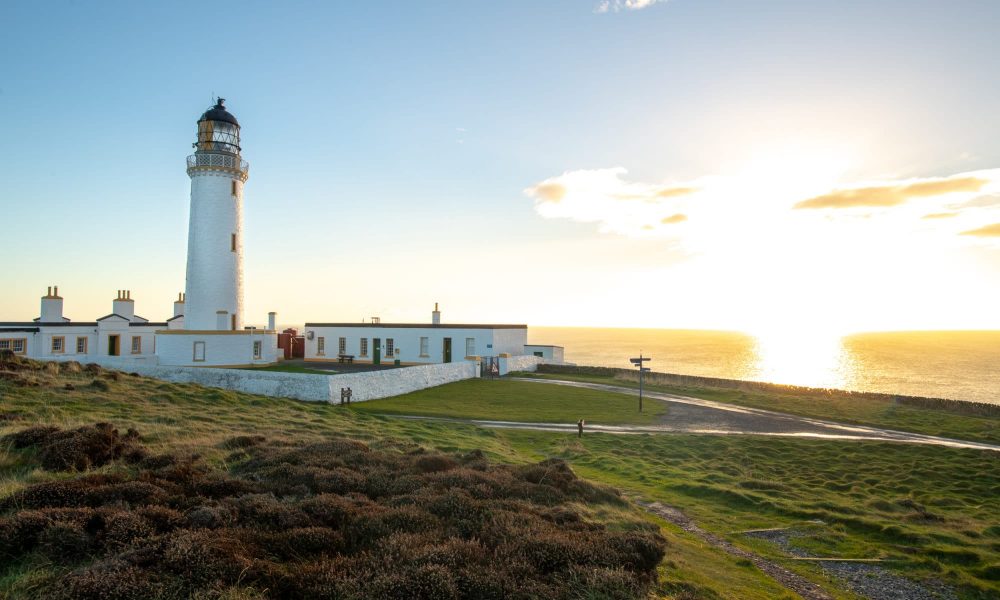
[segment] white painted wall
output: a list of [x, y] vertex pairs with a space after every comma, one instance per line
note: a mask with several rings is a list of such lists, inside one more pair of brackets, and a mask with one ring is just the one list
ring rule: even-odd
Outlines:
[[[279, 361], [279, 350], [277, 344], [277, 335], [273, 333], [256, 333], [250, 334], [244, 331], [227, 334], [208, 333], [200, 335], [196, 332], [186, 332], [180, 333], [163, 333], [157, 336], [157, 353], [160, 365], [169, 366], [227, 366], [260, 365], [275, 363]], [[194, 362], [194, 345], [197, 341], [205, 344], [205, 361]], [[256, 360], [253, 355], [253, 344], [256, 340], [262, 343], [262, 357]]]
[[518, 355], [520, 356], [500, 357], [500, 375], [504, 376], [511, 372], [517, 371], [532, 372], [536, 371], [538, 365], [547, 362], [544, 358], [526, 355]]
[[448, 364], [429, 365], [360, 373], [332, 375], [297, 374], [243, 369], [226, 369], [156, 366], [130, 364], [127, 368], [142, 375], [173, 382], [190, 383], [274, 397], [287, 397], [301, 400], [339, 403], [342, 388], [350, 387], [352, 391], [352, 402], [358, 402], [389, 397], [472, 378], [478, 377], [478, 367], [472, 361]]
[[[370, 362], [373, 356], [374, 338], [380, 338], [382, 345], [382, 362], [390, 364], [396, 357], [404, 364], [431, 364], [443, 362], [444, 339], [450, 337], [452, 341], [452, 362], [464, 361], [466, 354], [466, 339], [473, 338], [475, 356], [494, 356], [503, 352], [522, 354], [527, 335], [527, 329], [499, 329], [432, 327], [322, 327], [306, 325], [305, 359], [337, 361], [339, 338], [346, 337], [346, 354], [354, 355], [357, 362]], [[392, 357], [386, 355], [387, 340], [391, 338], [400, 353]], [[428, 352], [426, 356], [420, 354], [420, 340], [423, 336], [428, 338]], [[320, 356], [317, 349], [320, 336], [325, 338], [325, 354]], [[368, 340], [368, 353], [363, 355], [360, 350], [362, 337]], [[313, 338], [309, 339], [308, 331], [313, 331]]]
[[561, 363], [564, 362], [564, 349], [562, 346], [544, 345], [537, 345], [525, 344], [523, 354], [533, 355], [537, 352], [540, 352], [544, 358], [551, 362]]
[[[243, 184], [237, 175], [220, 171], [194, 171], [191, 175], [191, 191], [185, 304], [184, 308], [185, 328], [191, 330], [213, 330], [217, 328], [216, 311], [223, 310], [236, 315], [236, 329], [243, 329], [243, 215], [242, 206]], [[236, 233], [236, 252], [231, 249], [231, 235]], [[237, 195], [231, 192], [235, 181]]]

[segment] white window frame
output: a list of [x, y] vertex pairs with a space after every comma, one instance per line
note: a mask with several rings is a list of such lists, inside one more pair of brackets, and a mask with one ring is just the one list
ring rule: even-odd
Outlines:
[[429, 357], [429, 337], [420, 337], [419, 353], [420, 357]]
[[142, 354], [142, 336], [131, 336], [131, 354]]
[[262, 358], [262, 350], [263, 342], [260, 340], [254, 340], [253, 343], [253, 356], [254, 360]]
[[193, 344], [193, 356], [192, 358], [193, 362], [205, 362], [206, 358], [206, 343], [203, 341], [194, 341]]
[[[76, 354], [84, 354], [88, 353], [89, 341], [88, 336], [77, 336], [76, 341]], [[81, 342], [83, 342], [82, 347], [82, 351], [81, 348]]]
[[325, 356], [325, 336], [318, 336], [317, 339], [317, 355], [321, 356]]
[[347, 351], [347, 337], [338, 337], [338, 355], [346, 355]]
[[368, 350], [369, 342], [368, 338], [360, 338], [359, 345], [359, 356], [368, 356]]
[[394, 356], [396, 350], [394, 340], [393, 338], [386, 338], [386, 357]]
[[465, 356], [476, 356], [476, 337], [468, 337], [464, 339], [466, 343], [465, 349], [466, 353]]

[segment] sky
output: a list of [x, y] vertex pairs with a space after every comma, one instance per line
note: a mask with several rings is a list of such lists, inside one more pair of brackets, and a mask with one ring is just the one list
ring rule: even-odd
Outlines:
[[983, 1], [611, 0], [247, 3], [13, 2], [0, 12], [0, 221], [6, 249], [0, 268], [0, 320], [30, 320], [47, 285], [59, 285], [67, 317], [87, 321], [108, 313], [117, 289], [131, 289], [138, 315], [165, 320], [184, 281], [189, 189], [185, 166], [200, 114], [220, 95], [239, 120], [250, 178], [245, 188], [246, 322], [263, 323], [272, 309], [282, 324], [315, 321], [425, 321], [437, 301], [447, 322], [512, 322], [536, 325], [699, 328], [773, 332], [1000, 328], [1000, 82], [995, 38], [1000, 22], [1000, 2]]

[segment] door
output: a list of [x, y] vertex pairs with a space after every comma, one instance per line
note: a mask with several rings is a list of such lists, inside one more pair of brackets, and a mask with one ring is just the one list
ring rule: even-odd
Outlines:
[[443, 343], [443, 362], [448, 363], [452, 362], [452, 338], [444, 338]]
[[373, 364], [379, 365], [381, 361], [381, 338], [373, 338]]
[[108, 335], [108, 347], [110, 356], [120, 356], [120, 336], [116, 334]]

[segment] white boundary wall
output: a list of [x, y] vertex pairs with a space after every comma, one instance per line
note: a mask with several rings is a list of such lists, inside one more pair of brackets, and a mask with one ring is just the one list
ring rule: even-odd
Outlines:
[[418, 366], [357, 373], [328, 375], [287, 373], [247, 369], [227, 369], [160, 366], [133, 364], [107, 364], [108, 367], [176, 383], [194, 383], [200, 385], [274, 397], [285, 397], [301, 400], [340, 403], [340, 388], [351, 387], [353, 402], [364, 401], [394, 396], [479, 376], [479, 363], [466, 362]]
[[504, 376], [513, 371], [520, 371], [533, 372], [537, 370], [537, 366], [542, 363], [553, 362], [544, 358], [531, 355], [519, 355], [508, 357], [500, 357], [500, 375]]

